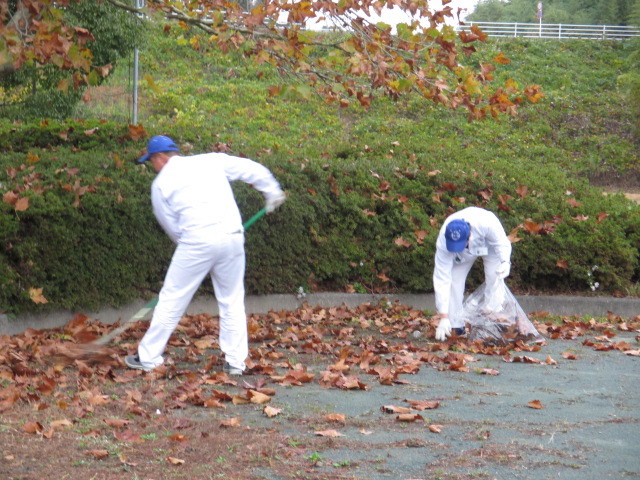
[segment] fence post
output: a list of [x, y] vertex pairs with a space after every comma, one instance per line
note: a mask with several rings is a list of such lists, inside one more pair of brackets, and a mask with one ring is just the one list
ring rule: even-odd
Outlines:
[[514, 25], [514, 37], [517, 37], [517, 29], [518, 25], [517, 21]]
[[602, 40], [606, 39], [606, 25], [603, 25]]
[[558, 33], [558, 38], [561, 39], [562, 37], [561, 32], [562, 34], [562, 24], [559, 24]]

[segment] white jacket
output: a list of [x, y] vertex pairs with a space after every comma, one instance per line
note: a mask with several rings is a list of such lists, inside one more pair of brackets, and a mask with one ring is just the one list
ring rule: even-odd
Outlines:
[[[498, 218], [493, 212], [477, 207], [468, 207], [447, 217], [440, 230], [436, 243], [435, 264], [433, 278], [436, 308], [438, 313], [449, 314], [450, 299], [452, 283], [452, 271], [457, 257], [458, 261], [473, 262], [480, 255], [486, 255], [500, 261], [495, 263], [509, 262], [512, 249], [511, 244]], [[468, 247], [458, 254], [449, 252], [446, 247], [445, 232], [447, 224], [454, 219], [462, 219], [470, 223], [470, 234]]]
[[209, 153], [192, 156], [172, 156], [153, 181], [151, 192], [153, 211], [161, 226], [175, 243], [198, 243], [214, 241], [217, 236], [242, 231], [242, 219], [234, 197], [230, 182], [240, 180], [253, 186], [267, 198], [282, 193], [280, 185], [267, 168], [254, 161], [221, 153]]

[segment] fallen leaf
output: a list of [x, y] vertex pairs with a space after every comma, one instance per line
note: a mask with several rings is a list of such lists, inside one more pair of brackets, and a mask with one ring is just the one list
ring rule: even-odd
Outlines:
[[271, 418], [281, 413], [282, 409], [273, 407], [268, 405], [264, 407], [263, 412], [267, 417]]
[[429, 409], [435, 409], [439, 407], [440, 403], [439, 401], [428, 401], [410, 400], [406, 399], [405, 402], [409, 403], [413, 409], [421, 411]]
[[543, 407], [540, 401], [538, 400], [535, 400], [528, 402], [528, 406], [533, 409], [542, 409]]
[[314, 435], [328, 437], [339, 437], [344, 436], [343, 434], [334, 429], [329, 429], [327, 430], [320, 431], [316, 431], [315, 430]]
[[131, 422], [130, 420], [120, 419], [104, 419], [104, 422], [108, 425], [115, 428], [121, 428], [126, 426], [130, 424]]
[[24, 432], [32, 434], [37, 433], [39, 433], [43, 431], [43, 426], [38, 422], [27, 422], [23, 425], [22, 429]]
[[428, 426], [429, 430], [434, 433], [441, 433], [443, 426], [444, 425], [432, 424]]
[[421, 415], [414, 413], [402, 413], [404, 414], [400, 414], [395, 418], [399, 421], [404, 422], [413, 422], [419, 420], [424, 420], [424, 419]]
[[63, 420], [55, 420], [50, 423], [50, 427], [54, 429], [58, 428], [62, 428], [69, 427], [73, 425], [72, 422], [66, 419], [61, 419]]
[[107, 450], [103, 450], [95, 449], [93, 450], [85, 451], [84, 454], [86, 456], [91, 456], [97, 459], [102, 459], [108, 457], [109, 454]]
[[225, 420], [221, 421], [220, 426], [223, 427], [239, 427], [242, 421], [243, 420], [237, 417], [234, 417], [227, 420]]
[[324, 420], [330, 422], [336, 422], [344, 424], [346, 423], [346, 416], [343, 414], [329, 414], [324, 416]]
[[248, 396], [251, 403], [257, 404], [261, 404], [269, 402], [271, 399], [271, 397], [260, 392], [253, 390], [249, 390], [249, 392]]
[[386, 405], [381, 407], [381, 410], [385, 413], [394, 413], [403, 414], [410, 413], [411, 409], [407, 407], [404, 407], [392, 405]]
[[481, 374], [496, 376], [499, 375], [499, 371], [494, 369], [486, 368], [482, 368], [484, 369], [478, 369], [477, 372]]
[[169, 457], [165, 460], [167, 460], [167, 462], [173, 465], [181, 465], [185, 464], [185, 460], [173, 457]]

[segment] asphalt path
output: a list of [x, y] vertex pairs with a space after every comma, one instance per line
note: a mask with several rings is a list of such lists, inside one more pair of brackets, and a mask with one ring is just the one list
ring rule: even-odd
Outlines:
[[[543, 363], [507, 362], [500, 356], [476, 355], [469, 372], [443, 371], [424, 365], [417, 374], [401, 376], [408, 384], [385, 386], [371, 380], [367, 391], [327, 389], [314, 382], [298, 387], [279, 387], [270, 405], [283, 411], [277, 417], [267, 418], [260, 409], [242, 412], [245, 425], [274, 427], [301, 442], [327, 429], [338, 431], [342, 436], [328, 438], [316, 469], [330, 478], [395, 479], [460, 479], [539, 480], [544, 479], [587, 480], [640, 478], [640, 359], [617, 351], [601, 352], [583, 344], [580, 340], [550, 340], [538, 353], [513, 353], [538, 359]], [[386, 406], [411, 407], [407, 400], [438, 401], [438, 408], [413, 412], [423, 418], [412, 422], [398, 421], [397, 414], [384, 412]], [[325, 417], [331, 414], [344, 415], [344, 423], [326, 424]], [[259, 473], [266, 479], [281, 480], [276, 472], [266, 469]], [[614, 340], [635, 343], [633, 334], [623, 334]], [[557, 364], [544, 363], [550, 356]], [[308, 368], [327, 368], [326, 363]], [[494, 370], [493, 374], [482, 374], [485, 369]]]

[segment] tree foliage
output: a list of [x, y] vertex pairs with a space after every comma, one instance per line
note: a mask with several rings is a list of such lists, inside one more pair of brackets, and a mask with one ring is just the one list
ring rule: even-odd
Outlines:
[[[179, 2], [164, 0], [148, 0], [140, 11], [124, 0], [105, 0], [97, 4], [107, 4], [131, 15], [141, 15], [148, 21], [164, 23], [167, 30], [174, 26], [190, 31], [189, 40], [194, 49], [200, 49], [206, 44], [214, 44], [223, 51], [238, 50], [259, 64], [270, 65], [282, 74], [283, 81], [269, 90], [273, 96], [292, 89], [304, 94], [311, 87], [330, 101], [347, 107], [353, 99], [367, 108], [377, 93], [396, 98], [408, 92], [416, 92], [433, 103], [449, 108], [467, 108], [471, 119], [515, 113], [518, 105], [526, 100], [537, 101], [541, 96], [539, 86], [520, 86], [512, 82], [495, 86], [494, 76], [495, 64], [509, 61], [501, 56], [493, 63], [481, 64], [473, 61], [474, 45], [487, 37], [478, 29], [458, 33], [445, 21], [459, 15], [444, 1], [442, 10], [433, 10], [427, 0], [365, 0], [284, 2], [279, 0], [269, 0], [259, 3], [218, 0], [195, 0]], [[17, 7], [0, 9], [4, 42], [0, 46], [0, 62], [18, 69], [35, 64], [72, 72], [72, 85], [64, 84], [59, 87], [78, 87], [90, 82], [93, 50], [91, 45], [97, 26], [81, 28], [60, 13], [61, 9], [72, 9], [77, 0], [15, 0]], [[392, 7], [399, 8], [411, 18], [394, 28], [383, 23], [373, 23], [370, 16]], [[308, 25], [320, 21], [330, 26], [330, 31], [311, 31]], [[24, 12], [21, 22], [14, 22], [19, 10]], [[100, 73], [103, 77], [109, 72], [101, 69]]]
[[[640, 3], [638, 0], [544, 0], [542, 22], [549, 23], [577, 24], [592, 25], [628, 25], [633, 24], [633, 13]], [[537, 1], [529, 0], [480, 0], [475, 9], [467, 18], [472, 21], [485, 21], [530, 23], [537, 22]]]
[[81, 96], [83, 88], [87, 85], [98, 85], [109, 74], [117, 61], [132, 51], [140, 29], [136, 27], [136, 17], [105, 2], [34, 0], [11, 0], [0, 5], [0, 99], [5, 108], [5, 114], [13, 108], [23, 116], [36, 116], [63, 117], [67, 115]]

